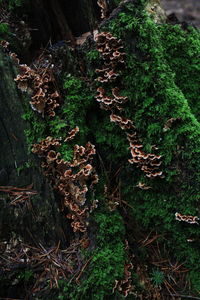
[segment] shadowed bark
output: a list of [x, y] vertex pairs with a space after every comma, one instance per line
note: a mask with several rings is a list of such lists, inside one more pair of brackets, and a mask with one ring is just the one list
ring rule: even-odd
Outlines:
[[66, 243], [66, 239], [62, 227], [58, 207], [51, 189], [45, 178], [40, 173], [38, 161], [34, 161], [34, 166], [30, 166], [20, 169], [30, 158], [33, 159], [28, 153], [26, 142], [26, 138], [24, 132], [30, 126], [22, 119], [23, 109], [23, 102], [30, 100], [20, 93], [14, 81], [17, 71], [11, 59], [5, 54], [0, 51], [0, 69], [1, 73], [0, 90], [0, 108], [1, 106], [0, 123], [1, 153], [0, 158], [0, 185], [1, 189], [11, 186], [10, 190], [14, 187], [20, 188], [33, 185], [30, 189], [36, 191], [37, 195], [30, 197], [29, 205], [22, 205], [21, 209], [9, 204], [12, 199], [7, 194], [1, 193], [0, 208], [0, 235], [1, 240], [8, 240], [14, 236], [21, 237], [25, 243], [34, 243], [39, 241], [43, 244], [50, 245], [57, 243], [60, 240]]

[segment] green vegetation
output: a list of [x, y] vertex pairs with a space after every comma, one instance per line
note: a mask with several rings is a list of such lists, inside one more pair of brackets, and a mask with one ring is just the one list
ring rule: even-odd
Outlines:
[[33, 144], [39, 141], [44, 138], [45, 138], [45, 136], [47, 125], [44, 119], [43, 119], [34, 111], [33, 111], [28, 103], [27, 102], [24, 106], [25, 113], [22, 116], [23, 119], [29, 123], [29, 127], [30, 128], [26, 129], [25, 134], [26, 135], [29, 152], [31, 151], [32, 145]]
[[200, 62], [199, 58], [200, 46], [199, 31], [192, 27], [187, 27], [184, 31], [181, 27], [181, 25], [164, 25], [159, 27], [161, 34], [161, 39], [165, 48], [165, 52], [163, 53], [172, 71], [175, 75], [174, 79], [177, 86], [180, 88], [188, 102], [191, 110], [198, 120], [200, 120], [200, 95], [199, 91], [200, 79], [199, 80]]
[[9, 31], [9, 25], [6, 23], [0, 23], [0, 40], [6, 39], [10, 32]]
[[4, 5], [8, 6], [9, 10], [12, 10], [23, 5], [26, 1], [27, 3], [27, 0], [0, 0], [0, 6], [3, 2]]
[[14, 9], [14, 8], [22, 6], [24, 1], [26, 0], [9, 0], [9, 9]]
[[0, 26], [0, 35], [7, 33], [8, 33], [9, 27], [7, 23], [1, 23]]
[[119, 128], [110, 122], [109, 118], [107, 117], [107, 113], [99, 109], [99, 105], [95, 101], [96, 90], [96, 86], [89, 85], [85, 82], [71, 75], [67, 75], [64, 79], [64, 87], [66, 94], [64, 103], [62, 107], [62, 111], [60, 117], [67, 122], [71, 129], [78, 125], [80, 132], [78, 138], [79, 144], [83, 144], [90, 140], [91, 142], [95, 141], [95, 144], [99, 150], [102, 157], [109, 155], [108, 156], [110, 161], [114, 161], [117, 157], [121, 157], [123, 152], [123, 156], [126, 157], [128, 152], [127, 146], [125, 142], [125, 138], [123, 134]]
[[[121, 14], [109, 23], [109, 28], [104, 28], [123, 40], [126, 52], [126, 68], [123, 72], [121, 84], [123, 93], [129, 98], [125, 108], [125, 116], [133, 120], [146, 151], [151, 151], [153, 144], [158, 147], [157, 153], [162, 154], [162, 163], [161, 168], [165, 177], [152, 180], [146, 178], [141, 171], [130, 165], [127, 161], [130, 156], [127, 142], [124, 133], [115, 125], [110, 122], [108, 112], [100, 111], [95, 103], [91, 105], [95, 94], [96, 83], [85, 92], [85, 88], [70, 75], [66, 79], [64, 86], [67, 93], [65, 105], [65, 115], [72, 126], [79, 125], [82, 131], [82, 136], [87, 135], [92, 137], [105, 166], [119, 167], [119, 161], [124, 166], [121, 170], [122, 193], [123, 197], [133, 208], [129, 213], [133, 221], [139, 224], [148, 231], [155, 231], [166, 236], [165, 244], [172, 258], [179, 261], [186, 261], [186, 266], [191, 270], [190, 277], [194, 290], [199, 291], [198, 278], [199, 267], [196, 263], [200, 258], [197, 244], [200, 237], [198, 227], [194, 225], [180, 223], [175, 220], [175, 212], [188, 215], [198, 215], [198, 206], [200, 174], [198, 169], [200, 144], [199, 135], [200, 126], [197, 120], [199, 109], [198, 78], [199, 64], [197, 55], [200, 41], [198, 31], [190, 28], [185, 32], [178, 24], [177, 26], [156, 24], [146, 13], [143, 9], [144, 1], [139, 1], [133, 5], [127, 4]], [[93, 259], [91, 264], [93, 267], [90, 276], [81, 283], [80, 292], [87, 291], [92, 282], [98, 282], [98, 277], [104, 282], [103, 278], [111, 278], [106, 267], [104, 276], [100, 271], [97, 276]], [[111, 244], [107, 240], [107, 250], [95, 249], [96, 263], [101, 271], [100, 264], [105, 265], [105, 253], [109, 254], [117, 237], [115, 236]], [[161, 285], [164, 278], [163, 272], [155, 270], [150, 275], [154, 285]], [[95, 50], [91, 50], [86, 56], [91, 68], [98, 64], [98, 55]], [[99, 288], [99, 299], [108, 293], [105, 286], [97, 284]], [[152, 187], [148, 191], [139, 189], [137, 186], [140, 181]], [[191, 244], [186, 241], [191, 235], [196, 242]], [[170, 119], [174, 120], [169, 128], [165, 126]], [[88, 73], [94, 81], [94, 73], [90, 69]], [[102, 220], [103, 225], [107, 220]]]
[[33, 162], [30, 160], [29, 160], [25, 162], [18, 167], [16, 169], [18, 176], [20, 176], [22, 171], [26, 170], [34, 166]]
[[[95, 212], [95, 215], [91, 221], [92, 226], [95, 231], [90, 233], [92, 237], [97, 231], [97, 236], [95, 236], [91, 242], [95, 242], [97, 246], [95, 250], [83, 254], [86, 255], [85, 259], [91, 259], [89, 266], [84, 272], [78, 285], [75, 283], [60, 282], [60, 290], [59, 299], [64, 300], [72, 299], [77, 300], [86, 300], [92, 299], [94, 300], [115, 299], [112, 290], [116, 279], [123, 279], [124, 273], [124, 266], [126, 258], [124, 241], [124, 228], [123, 221], [118, 212], [109, 212], [101, 208], [99, 212]], [[102, 202], [100, 206], [103, 206]]]
[[95, 62], [100, 58], [99, 52], [95, 49], [92, 50], [86, 53], [86, 57], [87, 59], [90, 63]]
[[89, 90], [87, 83], [71, 75], [66, 75], [64, 78], [64, 82], [63, 87], [66, 93], [64, 103], [62, 107], [62, 113], [63, 119], [65, 119], [71, 130], [77, 126], [78, 126], [80, 130], [80, 136], [84, 144], [86, 137], [87, 139], [88, 132], [87, 119], [87, 115], [89, 107], [93, 101], [94, 94]]
[[[126, 57], [126, 66], [122, 72], [121, 81], [117, 82], [122, 90], [122, 94], [128, 96], [129, 101], [125, 104], [124, 115], [133, 121], [145, 151], [151, 152], [154, 145], [159, 148], [156, 153], [162, 155], [162, 164], [163, 178], [148, 179], [138, 168], [129, 164], [128, 160], [131, 156], [128, 142], [124, 133], [119, 127], [109, 121], [109, 113], [100, 109], [95, 99], [97, 83], [95, 81], [95, 68], [101, 65], [100, 57], [97, 51], [93, 49], [84, 53], [88, 69], [87, 77], [81, 78], [72, 74], [66, 74], [63, 79], [64, 99], [55, 118], [42, 118], [28, 108], [24, 116], [32, 125], [26, 132], [29, 145], [48, 135], [65, 138], [68, 131], [78, 125], [80, 132], [73, 142], [83, 146], [89, 139], [95, 146], [97, 150], [97, 168], [100, 179], [100, 183], [95, 196], [100, 199], [98, 208], [93, 214], [90, 221], [90, 237], [93, 247], [81, 253], [84, 261], [91, 260], [88, 266], [83, 272], [78, 285], [72, 281], [60, 283], [60, 292], [59, 299], [85, 300], [90, 299], [98, 300], [111, 299], [116, 299], [112, 292], [115, 280], [123, 278], [124, 266], [127, 258], [124, 247], [125, 233], [124, 221], [118, 210], [109, 213], [103, 194], [103, 185], [116, 180], [112, 174], [118, 172], [118, 180], [121, 184], [121, 197], [128, 205], [128, 211], [130, 231], [133, 235], [135, 222], [145, 232], [156, 232], [164, 237], [162, 241], [171, 257], [175, 261], [185, 262], [185, 266], [191, 271], [189, 275], [193, 291], [198, 292], [200, 288], [199, 267], [197, 263], [200, 259], [199, 245], [200, 234], [198, 226], [175, 221], [175, 212], [187, 215], [198, 215], [200, 175], [199, 168], [200, 163], [199, 112], [199, 80], [197, 75], [200, 67], [199, 62], [200, 39], [198, 30], [188, 28], [185, 32], [180, 25], [158, 24], [144, 11], [145, 1], [138, 1], [133, 4], [124, 5], [123, 11], [115, 18], [103, 30], [111, 31], [114, 35], [123, 40]], [[149, 275], [154, 286], [161, 286], [165, 278], [163, 272], [155, 269]], [[61, 154], [67, 161], [72, 158], [72, 147], [70, 143], [61, 147]], [[144, 264], [148, 264], [147, 250], [142, 255], [142, 250], [137, 253]], [[138, 188], [138, 182], [151, 186], [147, 191]], [[194, 243], [189, 243], [187, 239], [193, 239]]]
[[151, 277], [150, 278], [152, 282], [155, 287], [161, 287], [162, 283], [163, 284], [165, 277], [164, 278], [164, 273], [161, 271], [157, 269], [153, 269], [152, 273], [150, 273]]
[[[176, 259], [186, 262], [187, 267], [193, 270], [191, 280], [198, 292], [200, 287], [196, 288], [197, 282], [195, 272], [199, 272], [199, 267], [196, 263], [200, 258], [197, 244], [200, 236], [198, 226], [176, 222], [174, 215], [176, 211], [188, 215], [198, 215], [198, 206], [200, 174], [199, 170], [200, 160], [199, 156], [200, 142], [199, 136], [200, 126], [196, 118], [198, 110], [197, 91], [197, 73], [199, 69], [199, 64], [196, 65], [197, 55], [200, 40], [198, 31], [191, 29], [186, 33], [178, 26], [155, 24], [153, 20], [147, 16], [145, 11], [140, 9], [140, 3], [137, 10], [136, 5], [127, 5], [123, 12], [109, 24], [109, 28], [113, 34], [123, 39], [126, 46], [126, 69], [123, 75], [123, 88], [129, 98], [126, 110], [127, 117], [131, 117], [140, 135], [143, 144], [147, 150], [153, 145], [158, 146], [158, 151], [162, 156], [162, 168], [165, 178], [151, 180], [144, 178], [140, 171], [129, 167], [122, 173], [123, 191], [123, 195], [134, 208], [131, 217], [149, 231], [154, 230], [168, 236], [167, 246], [171, 249], [170, 253]], [[149, 191], [141, 190], [136, 187], [139, 181], [144, 182], [152, 187]], [[169, 119], [173, 119], [174, 123], [165, 131], [166, 124]], [[195, 242], [191, 244], [186, 241], [191, 236], [195, 237]], [[132, 38], [133, 43], [125, 43]], [[185, 74], [182, 79], [183, 67]], [[169, 36], [165, 39], [167, 31]], [[193, 93], [190, 92], [194, 87]], [[175, 55], [175, 61], [172, 60]]]
[[23, 270], [25, 271], [21, 271], [18, 276], [19, 279], [25, 282], [27, 282], [31, 280], [34, 275], [33, 271], [31, 270]]

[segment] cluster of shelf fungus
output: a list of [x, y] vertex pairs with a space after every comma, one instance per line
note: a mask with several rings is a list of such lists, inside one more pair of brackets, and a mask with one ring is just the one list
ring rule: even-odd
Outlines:
[[[86, 195], [88, 188], [92, 188], [98, 181], [98, 177], [91, 163], [92, 159], [96, 152], [95, 147], [89, 141], [85, 146], [85, 147], [77, 145], [74, 146], [73, 160], [70, 162], [60, 158], [61, 154], [57, 150], [61, 145], [61, 140], [48, 137], [39, 143], [33, 145], [32, 152], [36, 154], [43, 159], [42, 165], [43, 171], [50, 181], [53, 187], [59, 194], [62, 198], [62, 210], [67, 208], [69, 212], [66, 217], [72, 220], [71, 225], [74, 232], [81, 232], [83, 233], [87, 231], [89, 213], [95, 208], [97, 203], [93, 203], [90, 207], [86, 201]], [[74, 138], [75, 135], [79, 130], [77, 126], [76, 128], [70, 131], [68, 136], [64, 142], [68, 142]]]
[[[80, 284], [80, 277], [84, 282], [95, 264], [93, 250], [101, 251], [101, 246], [96, 235], [100, 227], [97, 223], [93, 229], [91, 213], [98, 207], [98, 200], [91, 200], [95, 194], [95, 186], [99, 180], [95, 167], [94, 159], [98, 145], [89, 141], [83, 146], [74, 143], [79, 132], [79, 127], [68, 127], [69, 121], [65, 119], [68, 133], [66, 138], [56, 138], [47, 133], [41, 141], [32, 145], [32, 152], [40, 157], [43, 174], [47, 177], [55, 193], [55, 198], [58, 202], [59, 209], [68, 227], [70, 227], [69, 248], [65, 250], [61, 250], [59, 241], [57, 246], [47, 249], [40, 244], [38, 248], [21, 244], [12, 248], [16, 253], [15, 262], [25, 263], [29, 266], [45, 266], [34, 287], [43, 286], [49, 282], [46, 278], [50, 278], [50, 288], [59, 287], [59, 279]], [[122, 40], [114, 36], [109, 32], [99, 32], [95, 30], [92, 35], [101, 58], [101, 63], [99, 68], [95, 70], [96, 74], [96, 80], [92, 82], [90, 87], [95, 89], [96, 94], [95, 99], [99, 104], [100, 108], [107, 112], [114, 127], [124, 134], [130, 157], [127, 157], [128, 171], [134, 166], [143, 179], [134, 186], [139, 188], [142, 195], [148, 190], [153, 188], [150, 183], [157, 179], [159, 188], [159, 179], [164, 178], [162, 160], [162, 156], [158, 154], [158, 148], [154, 145], [147, 150], [142, 140], [136, 123], [133, 118], [126, 114], [125, 106], [131, 102], [131, 97], [125, 96], [126, 92], [123, 88], [122, 73], [126, 63], [126, 54]], [[19, 73], [14, 80], [21, 91], [28, 93], [30, 106], [35, 114], [39, 113], [49, 127], [48, 121], [55, 117], [58, 109], [58, 119], [60, 119], [58, 108], [62, 105], [61, 93], [59, 91], [59, 85], [56, 81], [55, 70], [51, 60], [42, 55], [33, 63], [29, 66], [20, 63], [16, 54], [9, 51], [9, 43], [5, 41], [0, 41], [0, 45], [18, 67]], [[125, 231], [120, 237], [120, 252], [123, 247], [123, 257], [118, 260], [122, 267], [120, 275], [112, 276], [111, 288], [109, 294], [113, 293], [117, 299], [121, 295], [125, 298], [134, 292], [132, 272], [137, 274], [139, 279], [146, 278], [147, 265], [143, 270], [134, 258], [133, 249], [129, 249], [128, 240], [125, 240], [125, 233], [129, 239], [128, 225], [126, 231], [126, 223], [135, 215], [129, 217], [128, 210], [124, 218], [122, 209], [116, 212], [123, 218]], [[116, 177], [110, 187], [105, 186], [103, 201], [107, 201], [111, 214], [121, 202], [121, 185], [117, 182], [121, 168], [118, 169]], [[173, 282], [177, 281], [171, 275], [173, 271], [185, 273], [189, 270], [180, 271], [178, 263], [174, 265], [169, 261], [171, 267], [162, 268], [163, 261], [167, 265], [168, 261], [163, 259], [160, 264], [156, 259], [149, 263], [157, 268], [158, 274], [160, 269], [163, 276], [164, 285], [169, 272]], [[173, 217], [180, 225], [184, 222], [193, 226], [199, 225], [200, 220], [198, 216], [187, 215], [176, 212]], [[27, 189], [22, 190], [12, 187], [11, 191], [3, 189], [18, 197], [25, 203], [29, 196], [37, 193], [37, 191]], [[97, 0], [96, 4], [100, 7], [101, 20], [107, 18], [110, 12], [111, 2], [106, 0]], [[156, 231], [156, 236], [152, 238], [151, 233], [138, 245], [144, 248], [155, 241], [158, 245], [157, 239], [160, 235]], [[179, 117], [167, 119], [162, 132], [168, 132], [174, 124], [183, 120]], [[75, 38], [74, 47], [82, 45], [91, 32], [86, 32], [80, 37]], [[72, 159], [63, 159], [67, 154], [63, 148], [68, 150], [72, 153]], [[151, 255], [151, 248], [155, 253], [151, 258], [159, 257], [154, 246], [149, 247]], [[87, 82], [91, 83], [85, 71], [84, 77]], [[99, 254], [105, 257], [109, 249]], [[84, 271], [92, 261], [92, 265], [87, 272]], [[155, 285], [157, 291], [161, 290], [161, 285]], [[137, 242], [135, 237], [129, 241], [131, 246], [132, 241]], [[72, 70], [74, 76], [80, 76], [80, 73], [76, 73]], [[186, 241], [194, 242], [193, 236]], [[114, 251], [112, 255], [118, 255], [118, 251]], [[145, 290], [147, 280], [143, 280]], [[9, 248], [14, 242], [7, 245], [11, 257]], [[131, 207], [128, 202], [123, 201], [126, 205]], [[85, 253], [80, 248], [88, 249]], [[85, 53], [84, 47], [81, 59]], [[117, 183], [119, 187], [112, 188]], [[10, 205], [17, 205], [14, 201]], [[96, 89], [95, 81], [99, 87]], [[88, 253], [90, 258], [86, 261]], [[153, 277], [148, 280], [153, 282]]]
[[39, 57], [39, 59], [33, 63], [31, 67], [25, 64], [21, 64], [16, 54], [10, 51], [9, 50], [9, 44], [7, 41], [1, 40], [0, 45], [4, 50], [8, 54], [19, 69], [19, 73], [15, 79], [14, 79], [17, 84], [18, 88], [23, 92], [27, 92], [31, 97], [30, 105], [33, 110], [39, 112], [44, 118], [44, 114], [50, 117], [55, 117], [56, 113], [55, 112], [56, 108], [60, 106], [60, 101], [61, 97], [56, 87], [55, 78], [53, 74], [53, 70], [54, 66], [49, 60], [44, 57]]
[[[91, 212], [98, 206], [98, 200], [94, 200], [92, 204], [87, 202], [87, 190], [94, 191], [94, 185], [98, 183], [98, 176], [92, 164], [93, 157], [96, 153], [95, 146], [89, 142], [84, 146], [75, 145], [73, 149], [73, 157], [71, 161], [64, 160], [59, 150], [63, 143], [70, 143], [79, 132], [79, 128], [77, 127], [69, 131], [67, 136], [64, 141], [49, 136], [32, 146], [32, 152], [42, 158], [42, 167], [44, 175], [48, 178], [54, 189], [59, 195], [61, 199], [60, 206], [67, 218], [71, 220], [71, 227], [75, 233], [81, 233], [80, 242], [83, 248], [87, 248], [90, 243], [88, 236], [89, 217]], [[128, 162], [135, 165], [149, 178], [163, 178], [163, 173], [160, 169], [161, 163], [161, 155], [157, 155], [152, 153], [146, 153], [142, 150], [143, 146], [140, 141], [133, 120], [126, 118], [124, 111], [124, 106], [129, 100], [127, 96], [121, 95], [121, 85], [120, 81], [121, 71], [125, 65], [125, 53], [123, 49], [122, 41], [118, 39], [108, 32], [101, 32], [94, 35], [97, 49], [101, 55], [103, 62], [102, 67], [96, 70], [97, 76], [96, 81], [101, 84], [97, 89], [96, 101], [98, 101], [101, 108], [110, 112], [110, 121], [113, 122], [123, 130], [128, 141], [131, 157]], [[33, 110], [41, 114], [42, 116], [46, 115], [52, 118], [56, 115], [55, 110], [60, 104], [60, 96], [56, 86], [51, 64], [44, 65], [43, 61], [38, 60], [38, 63], [31, 67], [24, 65], [20, 65], [16, 54], [8, 51], [8, 43], [3, 41], [1, 45], [18, 66], [20, 73], [15, 79], [19, 89], [23, 92], [27, 92], [31, 97], [30, 105]], [[132, 263], [126, 262], [124, 266], [124, 278], [120, 280], [116, 280], [113, 289], [113, 294], [116, 290], [126, 298], [133, 290], [131, 275]], [[174, 218], [178, 221], [182, 221], [191, 224], [198, 224], [199, 218], [196, 216], [189, 216], [176, 213]], [[138, 187], [144, 190], [152, 189], [139, 181]], [[102, 6], [102, 18], [104, 18], [106, 13], [106, 7], [104, 7], [104, 1], [100, 1]], [[167, 124], [165, 130], [176, 120], [171, 118]], [[151, 149], [158, 150], [154, 145]]]
[[106, 96], [106, 89], [108, 89], [111, 83], [115, 84], [120, 77], [120, 69], [124, 66], [125, 62], [125, 52], [123, 52], [123, 48], [122, 41], [118, 39], [108, 32], [102, 32], [97, 34], [96, 34], [94, 38], [96, 42], [97, 49], [101, 55], [103, 59], [103, 65], [101, 69], [96, 69], [96, 73], [99, 75], [96, 80], [104, 86], [98, 87], [97, 92], [96, 100], [100, 103], [100, 107], [111, 112], [110, 117], [110, 121], [113, 122], [121, 128], [125, 133], [130, 146], [130, 150], [132, 157], [129, 161], [131, 164], [135, 164], [144, 172], [147, 177], [152, 178], [159, 177], [163, 177], [163, 172], [159, 170], [161, 163], [161, 157], [162, 156], [150, 153], [147, 154], [142, 150], [143, 146], [139, 141], [137, 133], [133, 124], [133, 121], [123, 116], [123, 106], [129, 99], [125, 96], [121, 96], [119, 87], [115, 87], [111, 89], [112, 96]]
[[[56, 150], [61, 146], [62, 142], [61, 139], [55, 139], [49, 136], [47, 138], [32, 146], [32, 152], [42, 158], [42, 167], [44, 175], [49, 179], [54, 188], [62, 197], [61, 209], [68, 208], [69, 212], [66, 216], [67, 218], [72, 219], [71, 226], [74, 232], [80, 232], [85, 233], [85, 237], [87, 236], [88, 218], [93, 209], [97, 207], [98, 200], [96, 200], [90, 205], [86, 204], [86, 195], [88, 188], [92, 188], [98, 181], [98, 176], [95, 172], [91, 163], [92, 162], [92, 158], [96, 153], [95, 146], [88, 142], [85, 147], [77, 145], [74, 146], [74, 153], [72, 163], [61, 159], [61, 154]], [[37, 60], [32, 67], [30, 67], [24, 64], [20, 64], [16, 54], [9, 51], [9, 43], [2, 40], [0, 44], [5, 51], [17, 65], [19, 69], [19, 73], [15, 79], [14, 79], [19, 89], [23, 92], [27, 92], [31, 97], [32, 101], [30, 101], [31, 108], [43, 116], [46, 115], [52, 118], [56, 115], [55, 111], [58, 106], [60, 106], [60, 95], [57, 89], [56, 89], [55, 78], [53, 74], [53, 67], [49, 61], [47, 61], [45, 57]], [[79, 127], [76, 127], [70, 131], [69, 130], [68, 137], [63, 141], [69, 143], [79, 131]]]

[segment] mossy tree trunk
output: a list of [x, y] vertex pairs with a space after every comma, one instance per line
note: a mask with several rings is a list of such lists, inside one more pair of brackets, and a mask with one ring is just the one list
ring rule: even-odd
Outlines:
[[[54, 65], [59, 64], [55, 74], [56, 83], [62, 96], [62, 100], [54, 118], [39, 115], [29, 107], [30, 96], [19, 93], [14, 82], [17, 73], [16, 68], [7, 54], [0, 52], [0, 68], [3, 75], [0, 85], [2, 155], [0, 159], [0, 188], [5, 191], [7, 185], [9, 193], [2, 193], [0, 218], [1, 230], [1, 247], [4, 254], [6, 244], [18, 244], [23, 243], [51, 250], [57, 245], [62, 249], [69, 249], [77, 243], [82, 245], [74, 252], [76, 257], [69, 262], [69, 275], [58, 283], [59, 288], [50, 289], [38, 275], [35, 265], [29, 279], [25, 279], [26, 264], [22, 264], [23, 274], [17, 266], [14, 270], [6, 263], [2, 272], [1, 297], [37, 297], [34, 299], [59, 299], [87, 300], [122, 299], [127, 292], [127, 299], [171, 299], [171, 294], [191, 296], [198, 295], [200, 283], [198, 262], [200, 258], [198, 221], [199, 217], [199, 189], [200, 183], [199, 162], [200, 131], [199, 118], [199, 78], [200, 62], [197, 58], [200, 50], [200, 36], [198, 30], [181, 24], [170, 25], [158, 1], [133, 0], [123, 1], [109, 1], [110, 16], [100, 23], [100, 11], [96, 1], [72, 1], [34, 1], [33, 6], [34, 16], [27, 19], [30, 27], [39, 29], [32, 32], [32, 44], [28, 50], [28, 61], [32, 59], [31, 51], [38, 52], [41, 45], [45, 46], [51, 38], [54, 44], [64, 39], [71, 42], [63, 47], [57, 46], [47, 50], [47, 55], [52, 54]], [[79, 133], [72, 144], [62, 145], [60, 151], [63, 159], [70, 161], [75, 144], [83, 146], [89, 141], [95, 145], [96, 155], [93, 164], [99, 176], [99, 182], [94, 189], [88, 190], [86, 206], [90, 207], [98, 199], [98, 206], [88, 217], [87, 241], [83, 244], [82, 234], [74, 233], [66, 216], [67, 210], [63, 210], [61, 197], [55, 187], [49, 183], [40, 170], [40, 159], [30, 154], [31, 143], [37, 143], [48, 136], [65, 139], [69, 130], [79, 126]], [[108, 32], [113, 36], [122, 41], [125, 65], [121, 65], [117, 79], [111, 82], [99, 84], [96, 69], [101, 69], [105, 62], [97, 48], [92, 33], [82, 46], [77, 46], [75, 37], [96, 28], [99, 22], [98, 32]], [[131, 153], [127, 136], [133, 133], [110, 122], [116, 112], [115, 108], [104, 110], [95, 99], [99, 87], [103, 88], [106, 95], [111, 96], [116, 86], [120, 91], [120, 96], [127, 98], [120, 116], [130, 121], [137, 135], [137, 142], [143, 146], [144, 152], [140, 152], [140, 156], [158, 158], [161, 162], [151, 176], [145, 163], [142, 168], [138, 162], [130, 165]], [[13, 198], [12, 190], [14, 186], [20, 188], [29, 186], [29, 191], [38, 193], [29, 197], [27, 205], [10, 206], [10, 202]], [[33, 296], [25, 288], [35, 287], [35, 278], [39, 288]], [[127, 266], [132, 266], [132, 279], [129, 278]], [[15, 281], [14, 286], [7, 290], [11, 280]], [[29, 17], [29, 7], [25, 6], [25, 11]], [[76, 273], [70, 271], [77, 265]], [[25, 113], [24, 120], [20, 117]]]

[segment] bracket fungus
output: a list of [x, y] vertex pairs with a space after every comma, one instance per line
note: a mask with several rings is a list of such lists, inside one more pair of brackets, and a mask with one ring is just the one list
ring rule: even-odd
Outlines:
[[115, 285], [113, 289], [113, 294], [116, 290], [126, 298], [132, 290], [133, 289], [131, 275], [131, 271], [129, 270], [133, 269], [133, 267], [132, 263], [128, 263], [130, 264], [125, 264], [124, 269], [124, 279], [122, 280], [115, 280]]
[[108, 13], [108, 8], [106, 0], [98, 0], [97, 3], [101, 10], [101, 17], [102, 19], [106, 18], [106, 17]]
[[17, 64], [19, 69], [19, 73], [15, 79], [14, 79], [17, 84], [18, 88], [23, 92], [27, 92], [32, 97], [30, 102], [31, 108], [44, 116], [45, 114], [51, 117], [55, 117], [55, 110], [60, 104], [60, 95], [56, 88], [55, 79], [52, 70], [52, 66], [49, 61], [42, 57], [35, 63], [30, 67], [25, 64], [19, 64], [19, 60], [16, 54], [9, 51], [8, 47], [9, 43], [4, 40], [0, 42], [0, 45], [5, 51], [13, 60]]
[[55, 79], [52, 72], [51, 68], [49, 65], [41, 67], [42, 66], [35, 64], [32, 68], [24, 64], [19, 65], [20, 74], [14, 79], [18, 85], [18, 88], [23, 92], [27, 92], [31, 95], [31, 99], [30, 104], [32, 109], [43, 115], [46, 114], [51, 117], [55, 117], [55, 110], [59, 105], [60, 99], [60, 95], [55, 86]]
[[[123, 105], [128, 101], [128, 97], [120, 95], [120, 91], [119, 87], [114, 87], [111, 91], [113, 96], [107, 96], [106, 91], [104, 87], [98, 87], [97, 89], [98, 95], [94, 98], [99, 102], [102, 109], [111, 110], [110, 121], [118, 125], [121, 129], [125, 131], [128, 140], [130, 144], [130, 147], [132, 158], [128, 160], [131, 164], [135, 164], [144, 172], [146, 176], [150, 178], [161, 177], [163, 172], [158, 169], [161, 164], [161, 156], [157, 155], [151, 153], [147, 154], [142, 151], [143, 145], [139, 143], [137, 135], [133, 121], [125, 117], [120, 115], [120, 113], [123, 109]], [[103, 65], [101, 69], [96, 69], [96, 74], [97, 72], [100, 76], [95, 79], [99, 82], [104, 84], [109, 83], [113, 83], [120, 75], [119, 71], [121, 67], [124, 63], [124, 58], [125, 54], [123, 51], [123, 46], [121, 40], [114, 37], [111, 33], [107, 32], [102, 32], [95, 35], [94, 40], [96, 41], [97, 49], [100, 53], [103, 59]], [[117, 114], [115, 113], [116, 109], [119, 113]]]
[[143, 171], [147, 177], [152, 178], [159, 176], [162, 176], [162, 171], [159, 171], [158, 168], [161, 164], [162, 162], [160, 161], [161, 157], [151, 153], [147, 154], [140, 149], [144, 146], [140, 145], [130, 142], [130, 147], [131, 151], [132, 159], [128, 159], [131, 164], [135, 163]]
[[[54, 188], [61, 196], [63, 211], [65, 207], [69, 211], [66, 217], [72, 220], [71, 225], [74, 232], [86, 232], [87, 230], [89, 212], [94, 209], [93, 203], [91, 208], [86, 205], [86, 196], [88, 189], [98, 182], [98, 177], [91, 163], [96, 151], [94, 146], [89, 141], [85, 147], [77, 145], [74, 146], [74, 155], [71, 162], [63, 160], [60, 153], [56, 151], [61, 145], [60, 139], [55, 139], [51, 137], [48, 137], [37, 144], [34, 144], [32, 148], [32, 152], [43, 158], [42, 166], [44, 173], [50, 180]], [[71, 141], [79, 130], [77, 126], [74, 130], [69, 131], [69, 135], [64, 141]]]
[[6, 51], [8, 49], [9, 43], [9, 42], [5, 40], [1, 40], [0, 42], [0, 46], [4, 48]]
[[116, 210], [116, 208], [120, 205], [121, 201], [121, 195], [119, 185], [116, 185], [118, 186], [114, 188], [114, 191], [110, 191], [112, 190], [106, 185], [104, 187], [104, 194], [106, 201], [107, 199], [107, 204], [110, 211], [112, 211]]
[[104, 88], [102, 87], [97, 88], [97, 90], [99, 94], [95, 97], [96, 99], [100, 104], [103, 109], [112, 111], [115, 109], [119, 110], [120, 112], [123, 108], [124, 107], [120, 105], [125, 104], [128, 99], [128, 98], [124, 96], [120, 96], [119, 93], [120, 89], [116, 87], [112, 89], [112, 96], [106, 96], [106, 92]]
[[181, 214], [177, 212], [175, 214], [175, 218], [177, 221], [181, 221], [191, 224], [198, 224], [199, 226], [199, 218], [198, 216], [184, 215]]
[[64, 141], [65, 142], [72, 140], [79, 131], [79, 127], [77, 125], [75, 128], [68, 132], [68, 136], [69, 135]]
[[181, 121], [183, 119], [180, 117], [176, 118], [172, 118], [168, 119], [164, 125], [163, 130], [163, 132], [165, 132], [171, 129], [173, 126], [174, 125]]
[[144, 183], [140, 182], [135, 186], [143, 190], [153, 189], [152, 188], [151, 186], [148, 186]]
[[96, 69], [96, 72], [101, 74], [100, 75], [96, 80], [102, 83], [106, 83], [110, 82], [115, 81], [118, 76], [119, 76], [119, 67], [124, 64], [124, 59], [125, 53], [121, 51], [123, 48], [121, 41], [122, 40], [119, 40], [110, 33], [108, 32], [103, 32], [95, 35], [94, 39], [97, 44], [97, 49], [100, 53], [101, 54], [104, 61], [104, 65], [103, 65], [102, 69]]
[[9, 42], [5, 40], [1, 40], [0, 43], [0, 47], [2, 47], [4, 52], [10, 56], [10, 57], [15, 63], [17, 65], [19, 64], [19, 60], [16, 53], [10, 51], [9, 48]]
[[113, 114], [111, 114], [110, 117], [111, 122], [113, 122], [120, 126], [121, 129], [126, 130], [127, 130], [133, 127], [133, 122], [129, 119]]

